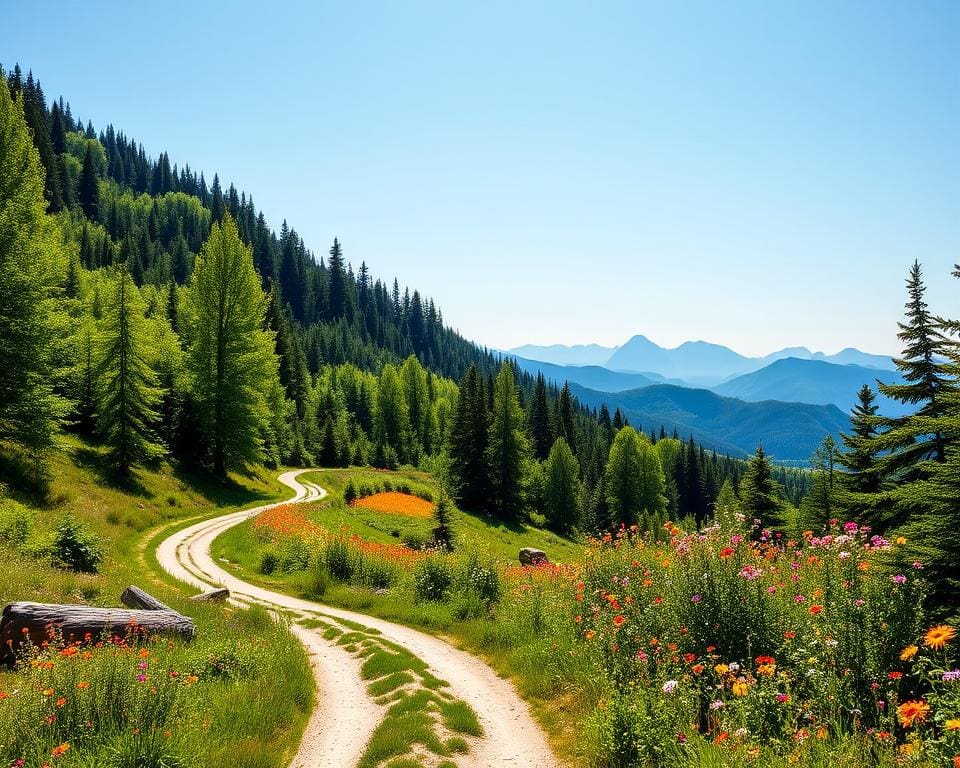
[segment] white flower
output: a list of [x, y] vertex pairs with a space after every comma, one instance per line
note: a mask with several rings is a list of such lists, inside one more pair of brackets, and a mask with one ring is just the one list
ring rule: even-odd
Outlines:
[[662, 689], [664, 694], [672, 694], [676, 689], [678, 685], [677, 680], [667, 680], [663, 685]]

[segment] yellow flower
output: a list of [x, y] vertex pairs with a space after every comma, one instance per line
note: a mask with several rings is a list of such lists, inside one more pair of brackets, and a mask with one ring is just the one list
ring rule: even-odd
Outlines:
[[951, 731], [960, 731], [960, 718], [954, 718], [946, 720], [945, 725], [946, 730]]
[[896, 544], [901, 546], [906, 544], [908, 542], [907, 541], [906, 537], [900, 536], [898, 536], [895, 540]]
[[715, 666], [715, 671], [718, 675], [722, 675], [726, 674], [729, 670], [728, 665], [720, 663]]
[[924, 644], [928, 647], [934, 649], [940, 649], [944, 648], [946, 644], [956, 636], [956, 631], [952, 626], [946, 625], [939, 625], [929, 629], [926, 634], [924, 640]]
[[775, 669], [775, 664], [765, 664], [757, 666], [757, 674], [770, 677], [774, 675]]
[[743, 680], [738, 680], [733, 684], [732, 689], [734, 695], [742, 697], [748, 695], [749, 689], [749, 685]]
[[917, 645], [911, 644], [904, 648], [900, 655], [900, 660], [905, 662], [911, 660], [917, 653], [919, 649]]

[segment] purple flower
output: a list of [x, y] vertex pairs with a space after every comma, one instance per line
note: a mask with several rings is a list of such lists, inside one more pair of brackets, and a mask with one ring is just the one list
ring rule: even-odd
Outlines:
[[697, 594], [695, 594], [691, 597], [691, 601], [694, 603], [698, 603], [702, 600], [701, 595]]
[[147, 681], [147, 677], [146, 675], [141, 673], [136, 676], [137, 683], [138, 682], [143, 683]]
[[715, 700], [710, 703], [709, 708], [713, 711], [719, 710], [725, 706], [724, 702], [720, 700]]
[[680, 744], [686, 744], [688, 740], [686, 734], [680, 731], [677, 735], [677, 742]]
[[955, 669], [955, 670], [944, 672], [942, 676], [942, 682], [956, 682], [960, 681], [960, 669]]
[[859, 527], [856, 522], [846, 522], [843, 527], [845, 532], [849, 534], [856, 533]]
[[907, 581], [907, 577], [902, 574], [896, 574], [891, 577], [891, 579], [894, 583], [898, 585], [904, 585]]
[[677, 680], [667, 680], [663, 685], [662, 689], [664, 694], [672, 694], [676, 689], [678, 685]]

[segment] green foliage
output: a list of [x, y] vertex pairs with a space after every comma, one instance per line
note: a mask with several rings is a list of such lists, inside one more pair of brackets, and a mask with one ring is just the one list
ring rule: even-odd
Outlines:
[[187, 359], [200, 428], [209, 448], [214, 471], [222, 475], [227, 469], [262, 459], [264, 454], [264, 433], [269, 430], [268, 386], [277, 379], [278, 373], [272, 334], [262, 330], [267, 300], [253, 266], [252, 251], [241, 242], [234, 220], [227, 214], [222, 224], [214, 224], [209, 237], [198, 257], [184, 301], [187, 309], [189, 349]]
[[782, 528], [784, 504], [780, 494], [780, 487], [773, 477], [772, 467], [762, 445], [758, 445], [755, 455], [751, 458], [740, 488], [741, 512], [761, 530]]
[[453, 583], [453, 575], [452, 570], [445, 556], [441, 554], [431, 554], [419, 561], [414, 569], [413, 580], [416, 598], [421, 601], [444, 601]]
[[157, 440], [153, 427], [158, 418], [157, 408], [161, 398], [157, 378], [148, 358], [152, 351], [144, 303], [125, 266], [122, 262], [115, 270], [109, 297], [104, 303], [103, 316], [98, 326], [95, 348], [97, 387], [96, 395], [97, 427], [111, 451], [112, 460], [121, 472], [126, 473], [134, 462], [159, 457], [164, 450]]
[[89, 529], [71, 515], [67, 515], [57, 528], [53, 539], [52, 554], [56, 563], [61, 566], [75, 571], [87, 573], [95, 573], [103, 559], [104, 553], [103, 548]]
[[640, 526], [647, 530], [658, 530], [663, 521], [663, 516], [666, 509], [666, 484], [658, 452], [645, 436], [627, 425], [616, 433], [605, 471], [606, 499], [609, 517], [608, 525], [620, 523]]
[[580, 524], [580, 500], [579, 465], [570, 448], [563, 438], [557, 438], [549, 452], [545, 467], [544, 510], [547, 522], [554, 529], [567, 534]]
[[486, 460], [489, 471], [492, 507], [496, 514], [502, 518], [513, 517], [519, 514], [523, 505], [524, 470], [529, 454], [529, 441], [524, 429], [525, 419], [517, 395], [514, 383], [514, 372], [511, 363], [503, 362], [494, 386], [493, 409], [486, 451]]
[[54, 291], [66, 267], [61, 234], [54, 219], [45, 213], [47, 205], [44, 196], [44, 172], [25, 120], [23, 97], [13, 99], [7, 87], [0, 87], [0, 336], [3, 340], [3, 363], [0, 367], [0, 440], [11, 441], [36, 454], [49, 448], [59, 419], [65, 412], [65, 403], [54, 394], [56, 340], [63, 332], [60, 310], [54, 298]]

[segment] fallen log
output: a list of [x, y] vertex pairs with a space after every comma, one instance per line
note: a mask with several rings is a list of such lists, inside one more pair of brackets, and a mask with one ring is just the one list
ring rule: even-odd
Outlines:
[[189, 600], [197, 602], [222, 602], [228, 599], [230, 595], [229, 589], [225, 588], [218, 588], [190, 597]]
[[129, 608], [147, 610], [153, 611], [158, 610], [173, 610], [141, 589], [133, 585], [129, 585], [123, 592], [120, 597], [121, 603]]
[[194, 637], [195, 627], [191, 619], [167, 607], [141, 590], [132, 591], [128, 588], [124, 593], [126, 600], [153, 607], [142, 609], [105, 608], [82, 605], [70, 605], [18, 602], [6, 605], [0, 615], [0, 662], [12, 665], [24, 644], [29, 642], [36, 646], [55, 641], [67, 644], [113, 638], [141, 638], [155, 634], [171, 635], [189, 641]]

